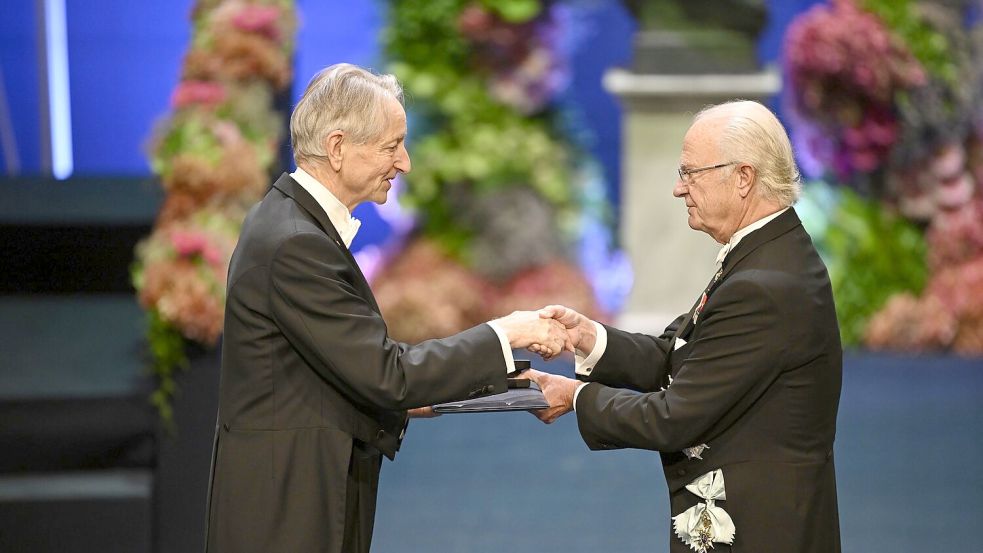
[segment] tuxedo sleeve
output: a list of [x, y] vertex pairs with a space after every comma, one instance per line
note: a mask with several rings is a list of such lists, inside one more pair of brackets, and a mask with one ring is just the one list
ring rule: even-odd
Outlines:
[[596, 382], [609, 386], [640, 391], [655, 391], [666, 384], [669, 371], [669, 351], [671, 347], [671, 337], [685, 316], [680, 316], [658, 337], [643, 334], [629, 333], [604, 325], [607, 336], [604, 352], [600, 359], [587, 374], [579, 373], [578, 378], [587, 382]]
[[[710, 440], [708, 433], [712, 426], [725, 427], [748, 409], [779, 373], [788, 343], [782, 329], [779, 305], [773, 296], [773, 288], [744, 278], [727, 280], [711, 297], [701, 315], [699, 335], [687, 344], [686, 360], [682, 363], [671, 384], [664, 390], [644, 393], [592, 383], [585, 386], [578, 396], [577, 418], [582, 437], [591, 449], [637, 448], [661, 451], [678, 451]], [[617, 359], [618, 363], [647, 363], [640, 350]], [[648, 352], [661, 352], [660, 348], [651, 345]], [[617, 373], [628, 373], [629, 369], [622, 366]]]
[[357, 401], [387, 410], [400, 410], [467, 398], [472, 395], [506, 390], [506, 363], [498, 337], [489, 325], [483, 324], [447, 338], [406, 345], [389, 339], [384, 320], [365, 297], [353, 286], [353, 267], [341, 249], [325, 235], [314, 233], [297, 233], [282, 242], [273, 257], [270, 269], [271, 311], [277, 325], [310, 366], [331, 384]]

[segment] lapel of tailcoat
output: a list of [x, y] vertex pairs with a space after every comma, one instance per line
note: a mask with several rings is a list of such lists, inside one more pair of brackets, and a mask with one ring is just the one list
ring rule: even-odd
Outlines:
[[358, 287], [363, 296], [370, 304], [376, 312], [380, 314], [380, 309], [371, 291], [370, 287], [354, 257], [346, 246], [324, 210], [311, 194], [298, 183], [287, 173], [283, 173], [273, 186], [295, 201], [312, 216], [322, 229], [343, 252], [353, 268], [356, 281], [354, 284]]

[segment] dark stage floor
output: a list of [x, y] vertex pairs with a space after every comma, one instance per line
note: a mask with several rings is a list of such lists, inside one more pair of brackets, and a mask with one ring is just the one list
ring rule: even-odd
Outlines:
[[[384, 462], [373, 551], [379, 553], [450, 551], [459, 552], [574, 553], [666, 551], [669, 529], [667, 495], [657, 453], [638, 451], [590, 452], [581, 440], [572, 414], [547, 427], [526, 413], [455, 415], [413, 422], [396, 463]], [[977, 550], [979, 541], [974, 536], [983, 512], [983, 359], [857, 355], [847, 355], [836, 448], [837, 471], [843, 550], [847, 552], [880, 553]], [[570, 371], [569, 364], [550, 368], [555, 372]]]

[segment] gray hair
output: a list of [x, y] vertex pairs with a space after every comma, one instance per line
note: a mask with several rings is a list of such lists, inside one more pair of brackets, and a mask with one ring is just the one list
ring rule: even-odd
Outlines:
[[380, 135], [384, 130], [386, 123], [383, 112], [379, 106], [385, 97], [391, 97], [403, 104], [403, 90], [395, 76], [388, 74], [380, 75], [352, 64], [342, 63], [324, 68], [312, 78], [290, 118], [290, 130], [294, 159], [296, 163], [325, 156], [324, 140], [327, 135], [336, 130], [343, 130], [355, 143], [363, 144]]
[[795, 161], [792, 145], [785, 128], [773, 113], [760, 103], [746, 100], [736, 100], [706, 107], [695, 116], [694, 121], [718, 116], [727, 118], [719, 140], [721, 151], [728, 156], [728, 160], [747, 163], [756, 169], [759, 194], [766, 199], [777, 202], [782, 208], [792, 205], [799, 198], [801, 175]]

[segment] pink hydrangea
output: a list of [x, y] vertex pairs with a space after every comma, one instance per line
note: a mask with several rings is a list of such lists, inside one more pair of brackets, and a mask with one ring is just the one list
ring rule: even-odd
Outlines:
[[948, 312], [952, 313], [958, 322], [957, 332], [952, 344], [953, 349], [959, 353], [979, 355], [983, 352], [983, 254], [970, 261], [939, 270], [933, 277], [929, 285], [927, 294], [938, 299]]
[[185, 258], [192, 258], [196, 256], [202, 257], [206, 262], [215, 267], [221, 267], [224, 263], [223, 254], [219, 248], [212, 242], [210, 237], [204, 233], [191, 230], [175, 229], [170, 232], [171, 242], [179, 256]]
[[140, 302], [146, 309], [155, 309], [164, 321], [174, 325], [184, 336], [206, 345], [214, 345], [222, 331], [224, 315], [223, 311], [224, 295], [224, 275], [216, 275], [214, 279], [203, 279], [201, 273], [195, 265], [187, 260], [162, 260], [151, 263], [145, 267], [143, 288], [139, 291]]
[[891, 297], [885, 305], [870, 321], [866, 329], [864, 341], [867, 346], [874, 349], [885, 349], [914, 352], [935, 349], [943, 349], [950, 346], [957, 333], [957, 320], [938, 298], [931, 296], [919, 298], [907, 293], [902, 293]]
[[275, 42], [281, 39], [281, 31], [278, 23], [281, 16], [281, 10], [276, 6], [267, 6], [250, 4], [238, 11], [232, 18], [232, 25], [241, 31], [259, 34]]
[[927, 287], [927, 294], [936, 297], [948, 311], [958, 317], [983, 315], [983, 254], [969, 261], [945, 267], [937, 270], [931, 279]]
[[227, 95], [225, 87], [219, 83], [210, 81], [192, 80], [186, 80], [179, 83], [175, 89], [171, 97], [171, 105], [176, 109], [182, 108], [193, 105], [199, 105], [207, 107], [212, 107], [226, 101]]

